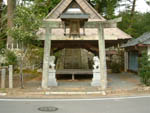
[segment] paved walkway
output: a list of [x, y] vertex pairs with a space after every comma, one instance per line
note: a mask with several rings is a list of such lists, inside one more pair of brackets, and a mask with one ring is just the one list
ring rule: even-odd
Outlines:
[[[129, 90], [139, 86], [141, 85], [140, 80], [140, 79], [137, 75], [130, 73], [120, 73], [118, 74], [108, 74], [108, 89], [114, 90], [119, 89], [129, 89]], [[56, 91], [96, 91], [101, 89], [98, 87], [92, 87], [90, 86], [91, 80], [92, 79], [83, 79], [81, 80], [77, 79], [73, 81], [71, 79], [69, 80], [58, 80], [58, 87], [52, 87], [51, 90]], [[25, 82], [25, 88], [30, 88], [28, 89], [36, 88], [34, 89], [40, 88], [41, 82], [41, 80], [36, 80], [36, 79], [34, 80], [30, 80], [32, 81]]]
[[109, 74], [108, 77], [108, 87], [114, 89], [132, 89], [134, 87], [139, 87], [137, 86], [141, 85], [140, 78], [138, 75], [131, 73], [122, 73], [120, 74]]
[[42, 89], [41, 86], [41, 75], [40, 77], [32, 78], [32, 80], [28, 78], [29, 79], [26, 78], [24, 83], [25, 89], [20, 89], [20, 80], [15, 81], [15, 88], [13, 89], [0, 89], [0, 97], [5, 95], [10, 98], [82, 98], [80, 97], [84, 98], [103, 97], [108, 96], [106, 97], [115, 96], [122, 96], [143, 95], [150, 94], [150, 87], [146, 87], [140, 83], [140, 79], [137, 75], [130, 73], [122, 73], [118, 74], [109, 74], [108, 77], [108, 87], [106, 91], [101, 90], [101, 88], [99, 87], [90, 87], [91, 79], [76, 79], [75, 81], [69, 80], [58, 80], [58, 87], [51, 87], [47, 89]]

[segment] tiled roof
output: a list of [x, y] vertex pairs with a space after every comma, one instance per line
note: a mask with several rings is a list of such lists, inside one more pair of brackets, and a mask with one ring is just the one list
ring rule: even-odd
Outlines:
[[146, 32], [148, 33], [145, 33], [139, 37], [135, 39], [130, 40], [124, 45], [122, 46], [125, 47], [136, 46], [138, 44], [150, 44], [150, 32]]
[[[69, 36], [64, 36], [64, 29], [60, 28], [56, 29], [52, 29], [52, 34], [51, 39], [54, 40], [98, 40], [99, 36], [98, 38], [98, 29], [96, 28], [86, 28], [85, 30], [85, 34], [87, 35], [83, 36], [80, 36], [80, 38], [69, 38]], [[104, 28], [104, 36], [105, 40], [118, 40], [125, 39], [129, 39], [132, 37], [129, 35], [117, 28]], [[39, 36], [39, 40], [44, 40], [45, 38], [45, 31], [42, 27], [38, 32], [37, 35]], [[83, 34], [83, 30], [81, 29], [80, 28], [80, 33]], [[65, 31], [69, 33], [69, 30]]]

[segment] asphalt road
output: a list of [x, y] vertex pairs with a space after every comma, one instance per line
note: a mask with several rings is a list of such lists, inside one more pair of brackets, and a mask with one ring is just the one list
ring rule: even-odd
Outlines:
[[52, 113], [150, 113], [150, 96], [147, 96], [143, 97], [132, 97], [114, 98], [109, 98], [91, 99], [53, 99], [55, 100], [49, 99], [18, 99], [20, 100], [14, 99], [0, 99], [0, 113], [49, 113], [47, 112], [43, 112], [38, 110], [39, 107], [47, 107], [51, 106], [59, 108], [58, 109], [58, 110], [54, 112], [49, 112]]

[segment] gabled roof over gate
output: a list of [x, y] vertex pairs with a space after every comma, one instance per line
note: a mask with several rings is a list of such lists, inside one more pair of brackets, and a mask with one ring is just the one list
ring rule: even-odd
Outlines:
[[74, 1], [88, 14], [90, 15], [89, 19], [96, 19], [101, 21], [105, 21], [105, 19], [98, 13], [97, 12], [87, 1], [88, 0], [61, 0], [61, 2], [50, 12], [46, 18], [47, 19], [58, 19], [62, 13], [67, 9], [65, 8], [68, 8], [70, 4]]
[[[106, 21], [106, 19], [101, 16], [87, 1], [88, 0], [61, 0], [59, 4], [46, 16], [45, 20], [48, 20], [61, 21], [60, 17], [70, 6], [72, 2], [76, 2], [83, 11], [84, 9], [84, 13], [89, 14], [89, 21]], [[52, 35], [51, 39], [54, 40], [98, 40], [98, 33], [97, 29], [90, 29], [86, 28], [85, 30], [86, 32], [86, 36], [82, 36], [78, 39], [73, 39], [66, 36], [64, 36], [64, 29], [62, 28], [58, 28], [60, 29], [52, 29]], [[112, 28], [104, 28], [104, 34], [105, 40], [115, 40], [128, 39], [132, 38], [132, 37], [118, 28], [116, 27]], [[37, 34], [39, 38], [39, 40], [45, 40], [45, 32], [44, 28], [40, 28]], [[82, 30], [81, 31], [82, 33]]]

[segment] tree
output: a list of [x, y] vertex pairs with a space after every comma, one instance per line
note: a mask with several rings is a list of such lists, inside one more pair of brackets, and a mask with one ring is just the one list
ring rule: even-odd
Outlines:
[[140, 67], [138, 73], [139, 74], [141, 78], [141, 82], [148, 86], [150, 86], [150, 59], [149, 61], [150, 56], [147, 55], [147, 52], [143, 52], [142, 55], [142, 56], [139, 61]]
[[150, 0], [145, 0], [148, 5], [150, 6]]
[[130, 29], [128, 28], [131, 21], [130, 18], [130, 13], [128, 12], [121, 12], [119, 16], [122, 16], [123, 18], [122, 23], [121, 21], [118, 25], [118, 27], [124, 31], [129, 34], [133, 37], [136, 38], [140, 36], [141, 35], [146, 32], [150, 32], [150, 25], [149, 27], [150, 23], [150, 18], [149, 20], [150, 16], [150, 13], [144, 13], [144, 14], [136, 12], [134, 15], [133, 20], [134, 18], [134, 20]]
[[97, 11], [98, 12], [102, 15], [107, 19], [111, 19], [115, 17], [115, 11], [116, 7], [120, 6], [119, 5], [119, 2], [123, 0], [88, 0], [88, 1]]
[[[8, 29], [11, 29], [13, 26], [13, 17], [16, 5], [16, 0], [7, 0], [7, 5], [8, 3], [7, 8], [7, 23]], [[13, 42], [13, 40], [11, 36], [9, 34], [7, 38], [7, 43], [8, 47], [11, 47], [11, 45]]]
[[24, 88], [23, 81], [23, 62], [26, 55], [30, 46], [32, 43], [35, 38], [36, 40], [36, 33], [40, 25], [41, 21], [41, 15], [39, 14], [35, 14], [34, 12], [34, 8], [30, 6], [30, 7], [21, 6], [17, 6], [16, 10], [14, 14], [14, 20], [13, 18], [14, 26], [9, 31], [9, 35], [14, 38], [15, 41], [19, 42], [20, 49], [21, 49], [20, 55], [19, 59], [20, 57], [20, 74], [21, 84], [21, 88]]
[[6, 31], [7, 33], [7, 28], [6, 30], [7, 26], [6, 24], [7, 24], [6, 12], [7, 10], [6, 11], [6, 7], [3, 3], [2, 0], [0, 2], [0, 52], [1, 50], [1, 49], [5, 48], [6, 44], [7, 36]]
[[1, 18], [2, 8], [3, 4], [3, 0], [0, 0], [0, 20]]
[[131, 11], [131, 15], [130, 18], [131, 22], [129, 24], [129, 28], [127, 29], [131, 29], [134, 19], [135, 11], [136, 4], [136, 0], [133, 0]]
[[[23, 2], [19, 3], [16, 8], [15, 12], [13, 16], [13, 24], [9, 30], [9, 36], [13, 37], [13, 39], [19, 43], [19, 48], [21, 49], [20, 62], [20, 72], [21, 84], [21, 88], [24, 88], [23, 83], [23, 62], [26, 55], [31, 46], [35, 43], [35, 39], [37, 38], [36, 33], [37, 32], [41, 22], [42, 22], [42, 20], [48, 13], [54, 7], [55, 7], [60, 0], [23, 0]], [[33, 3], [30, 3], [31, 2]]]

